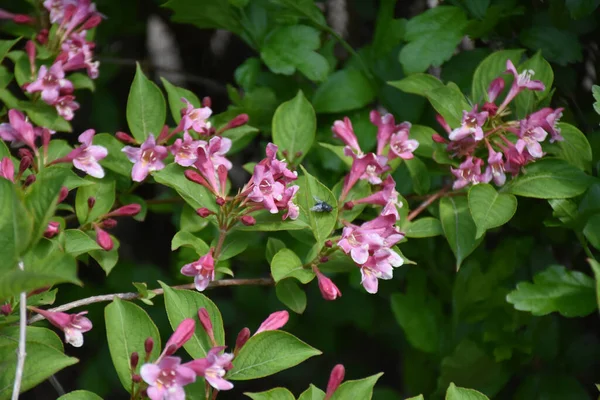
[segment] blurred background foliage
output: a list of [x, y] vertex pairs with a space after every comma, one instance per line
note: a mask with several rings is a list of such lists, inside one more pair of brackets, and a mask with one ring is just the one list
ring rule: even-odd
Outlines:
[[[402, 92], [384, 83], [401, 79], [425, 62], [425, 69], [469, 92], [474, 70], [486, 56], [497, 49], [524, 48], [529, 56], [540, 50], [554, 70], [556, 88], [551, 106], [565, 108], [563, 120], [579, 127], [592, 143], [594, 170], [600, 157], [600, 118], [592, 108], [591, 84], [597, 82], [600, 34], [598, 0], [450, 0], [443, 2], [461, 11], [441, 27], [430, 23], [408, 36], [410, 20], [428, 10], [431, 0], [336, 0], [317, 2], [332, 27], [356, 49], [374, 76], [376, 87], [344, 89], [345, 80], [320, 85], [298, 72], [292, 75], [275, 74], [265, 67], [246, 33], [239, 35], [172, 21], [173, 10], [162, 6], [163, 0], [96, 0], [97, 7], [107, 18], [95, 34], [101, 73], [94, 92], [77, 96], [82, 106], [73, 122], [75, 133], [92, 127], [98, 132], [126, 131], [125, 107], [137, 60], [148, 75], [158, 82], [161, 75], [201, 96], [211, 96], [214, 112], [249, 113], [250, 124], [262, 130], [259, 136], [231, 159], [238, 170], [231, 175], [235, 185], [249, 177], [239, 166], [260, 159], [269, 136], [273, 110], [302, 89], [318, 111], [317, 141], [335, 143], [329, 130], [333, 121], [347, 115], [352, 119], [363, 150], [374, 148], [376, 128], [369, 123], [368, 112], [375, 107], [385, 107], [398, 120], [427, 125], [440, 132], [433, 109], [420, 97]], [[573, 231], [545, 222], [552, 219], [552, 208], [543, 200], [521, 199], [517, 213], [507, 226], [488, 232], [484, 242], [456, 273], [453, 255], [443, 237], [412, 239], [400, 247], [404, 255], [418, 264], [399, 268], [392, 281], [382, 282], [378, 295], [369, 295], [359, 286], [359, 273], [335, 275], [343, 297], [332, 303], [322, 300], [315, 280], [307, 287], [308, 305], [303, 315], [293, 314], [286, 329], [325, 354], [267, 379], [236, 383], [236, 391], [219, 395], [225, 399], [241, 398], [242, 391], [259, 391], [282, 385], [298, 394], [311, 382], [324, 388], [332, 365], [343, 362], [350, 380], [384, 371], [373, 397], [377, 400], [398, 399], [423, 393], [428, 398], [440, 398], [450, 382], [480, 390], [495, 399], [589, 399], [597, 397], [600, 345], [598, 315], [568, 319], [553, 314], [540, 317], [517, 311], [504, 299], [519, 281], [528, 280], [552, 263], [586, 271], [585, 255]], [[187, 224], [199, 224], [181, 204], [152, 205], [144, 222], [121, 222], [115, 234], [121, 241], [120, 261], [108, 277], [92, 263], [79, 266], [85, 287], [67, 286], [58, 293], [57, 304], [97, 294], [135, 290], [130, 282], [147, 282], [153, 288], [157, 279], [173, 285], [190, 281], [179, 274], [179, 267], [194, 258], [193, 252], [170, 252], [170, 241], [184, 219]], [[67, 391], [84, 388], [108, 399], [125, 398], [111, 362], [103, 326], [103, 304], [94, 304], [88, 309], [96, 327], [86, 335], [86, 347], [67, 351], [82, 360], [78, 366], [61, 371], [57, 377]], [[211, 290], [206, 293], [221, 309], [229, 343], [233, 343], [238, 331], [245, 326], [255, 329], [269, 313], [283, 308], [273, 288], [239, 287]], [[268, 275], [265, 247], [269, 233], [256, 234], [243, 255], [230, 260], [237, 277], [258, 277]], [[297, 16], [262, 12], [283, 1], [253, 0], [245, 8], [256, 37], [279, 25], [298, 23]], [[315, 146], [304, 164], [330, 188], [342, 178], [345, 168], [328, 150]], [[332, 69], [358, 65], [359, 61], [326, 32], [320, 32], [321, 45], [318, 49]], [[210, 19], [224, 5], [246, 2], [229, 0], [176, 0], [171, 3], [189, 3]], [[409, 171], [403, 166], [395, 174], [398, 189], [414, 207], [419, 203]], [[153, 306], [145, 306], [165, 339], [171, 332], [160, 296]], [[24, 399], [55, 398], [54, 390], [47, 381], [24, 395]], [[144, 198], [168, 197], [167, 189], [145, 185]], [[271, 235], [291, 245], [297, 241], [288, 232]], [[440, 187], [442, 174], [431, 173], [430, 188]], [[14, 12], [28, 4], [5, 0]], [[459, 34], [459, 52], [448, 40]], [[421, 324], [406, 331], [397, 322]], [[598, 193], [589, 194], [591, 202], [598, 200]], [[414, 313], [427, 316], [412, 321]]]

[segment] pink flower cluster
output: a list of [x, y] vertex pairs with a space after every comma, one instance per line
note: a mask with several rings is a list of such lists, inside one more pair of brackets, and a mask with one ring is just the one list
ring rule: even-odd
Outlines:
[[[545, 87], [541, 81], [533, 80], [534, 71], [526, 70], [519, 74], [512, 62], [508, 59], [505, 73], [513, 75], [513, 82], [509, 91], [502, 103], [498, 106], [494, 103], [506, 84], [501, 76], [492, 81], [488, 90], [488, 98], [480, 110], [477, 104], [469, 111], [463, 111], [463, 117], [460, 126], [452, 131], [442, 117], [438, 115], [438, 120], [448, 134], [449, 141], [438, 135], [433, 136], [436, 142], [447, 144], [447, 149], [451, 157], [462, 159], [458, 168], [452, 168], [451, 171], [455, 178], [453, 189], [460, 189], [471, 184], [494, 182], [498, 186], [503, 186], [509, 173], [513, 177], [519, 174], [524, 166], [544, 156], [541, 144], [549, 137], [551, 142], [564, 140], [560, 133], [557, 123], [562, 114], [563, 108], [554, 109], [546, 107], [531, 114], [519, 121], [501, 122], [500, 118], [508, 114], [507, 107], [519, 93], [525, 90], [544, 91]], [[509, 139], [506, 135], [512, 135], [516, 140]]]

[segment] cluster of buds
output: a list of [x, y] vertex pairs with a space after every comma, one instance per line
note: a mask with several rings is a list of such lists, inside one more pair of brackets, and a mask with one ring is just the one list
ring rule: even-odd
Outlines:
[[456, 179], [452, 189], [460, 189], [471, 184], [488, 183], [492, 181], [498, 186], [505, 185], [507, 173], [514, 177], [520, 173], [524, 166], [544, 156], [541, 144], [549, 137], [550, 143], [564, 140], [557, 125], [558, 121], [562, 114], [563, 108], [554, 109], [546, 107], [531, 114], [521, 120], [505, 121], [501, 118], [509, 114], [508, 106], [520, 92], [527, 90], [542, 91], [546, 88], [541, 81], [531, 79], [534, 74], [534, 70], [526, 70], [519, 74], [512, 62], [508, 59], [505, 73], [514, 76], [511, 87], [503, 101], [499, 106], [495, 103], [505, 84], [504, 79], [499, 77], [492, 81], [488, 89], [487, 100], [479, 110], [479, 105], [475, 105], [472, 110], [464, 112], [460, 127], [452, 130], [440, 115], [437, 119], [448, 134], [448, 140], [437, 134], [432, 138], [439, 143], [444, 143], [450, 156], [461, 160], [459, 167], [450, 169]]
[[[381, 207], [380, 216], [359, 226], [346, 222], [341, 237], [337, 244], [341, 250], [350, 256], [360, 269], [362, 277], [361, 283], [369, 293], [376, 293], [378, 289], [378, 279], [392, 279], [393, 268], [403, 264], [403, 259], [392, 247], [405, 237], [395, 225], [399, 218], [398, 207], [402, 207], [394, 180], [391, 175], [383, 176], [391, 170], [390, 161], [397, 159], [408, 160], [414, 158], [413, 153], [419, 146], [418, 141], [409, 138], [411, 125], [407, 122], [396, 124], [394, 118], [391, 114], [380, 115], [377, 111], [372, 111], [370, 115], [371, 122], [378, 127], [376, 153], [364, 153], [359, 145], [350, 120], [346, 118], [342, 121], [335, 121], [332, 128], [335, 137], [340, 138], [346, 145], [344, 151], [345, 155], [353, 157], [353, 163], [345, 179], [339, 202], [346, 209], [350, 209], [359, 204], [367, 204]], [[352, 188], [360, 180], [366, 180], [377, 187], [374, 193], [366, 197], [349, 201], [345, 201]], [[325, 299], [332, 300], [341, 295], [333, 283], [321, 273], [317, 273], [322, 294]]]

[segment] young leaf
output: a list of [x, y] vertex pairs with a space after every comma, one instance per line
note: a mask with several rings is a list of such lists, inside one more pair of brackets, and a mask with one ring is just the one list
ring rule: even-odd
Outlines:
[[[105, 309], [105, 318], [107, 339], [112, 361], [118, 376], [124, 388], [130, 393], [132, 384], [131, 378], [130, 359], [132, 353], [137, 351], [140, 356], [145, 355], [144, 344], [145, 340], [150, 337], [154, 340], [154, 344], [150, 360], [156, 360], [161, 352], [161, 342], [159, 333], [157, 328], [144, 309], [132, 303], [115, 298]], [[139, 374], [141, 363], [137, 367], [135, 372]]]
[[566, 317], [583, 317], [598, 309], [596, 298], [594, 279], [578, 271], [569, 271], [561, 266], [553, 265], [534, 276], [533, 283], [527, 282], [519, 282], [516, 288], [506, 296], [507, 301], [514, 305], [515, 309], [522, 311], [528, 311], [537, 316], [545, 315], [553, 312], [557, 312]]
[[370, 103], [375, 98], [376, 93], [370, 81], [360, 70], [351, 67], [337, 71], [330, 75], [326, 81], [317, 88], [312, 100], [317, 113], [332, 113], [345, 112], [361, 108]]
[[0, 261], [0, 271], [12, 270], [16, 265], [22, 253], [29, 245], [31, 239], [33, 227], [33, 219], [31, 214], [25, 207], [22, 201], [17, 194], [15, 185], [8, 180], [0, 178]]
[[284, 156], [290, 163], [299, 164], [311, 148], [315, 138], [316, 128], [316, 118], [314, 110], [310, 102], [306, 99], [300, 90], [294, 98], [281, 104], [277, 109], [273, 117], [272, 130], [273, 141], [278, 146], [280, 156], [285, 151], [288, 156]]
[[476, 390], [457, 387], [454, 383], [450, 383], [450, 385], [446, 393], [445, 400], [489, 400], [489, 398]]
[[295, 278], [304, 284], [309, 283], [315, 276], [311, 269], [304, 268], [300, 259], [291, 249], [284, 248], [276, 253], [271, 262], [271, 273], [276, 283], [286, 278], [294, 277]]
[[575, 197], [583, 193], [596, 180], [565, 161], [556, 159], [543, 159], [525, 167], [525, 172], [507, 184], [502, 190], [502, 192], [512, 193], [518, 196], [548, 199], [567, 198]]
[[388, 82], [388, 84], [405, 92], [418, 95], [425, 97], [428, 91], [439, 88], [444, 87], [444, 84], [437, 78], [432, 75], [424, 73], [415, 73], [408, 76], [401, 80]]
[[482, 238], [476, 239], [475, 235], [477, 228], [469, 211], [467, 199], [460, 197], [446, 197], [441, 199], [439, 206], [439, 210], [440, 218], [443, 230], [449, 244], [456, 258], [456, 269], [458, 270], [466, 257], [474, 251], [481, 242]]
[[173, 251], [183, 246], [193, 248], [200, 257], [208, 253], [209, 247], [204, 241], [196, 236], [190, 232], [184, 231], [179, 231], [173, 238], [171, 244], [171, 250]]
[[[196, 318], [199, 308], [206, 308], [213, 325], [215, 339], [218, 345], [224, 345], [224, 333], [222, 317], [216, 305], [207, 297], [202, 294], [195, 291], [174, 289], [159, 281], [164, 291], [166, 312], [173, 330], [186, 318]], [[195, 359], [205, 357], [207, 353], [212, 347], [210, 340], [203, 328], [201, 324], [197, 323], [194, 335], [184, 346], [185, 350]]]
[[[110, 211], [115, 201], [115, 181], [104, 179], [101, 180], [90, 177], [85, 178], [94, 184], [88, 185], [78, 188], [75, 201], [76, 212], [79, 223], [82, 225], [96, 220]], [[93, 207], [90, 209], [88, 201], [92, 197], [95, 199]]]
[[521, 57], [525, 50], [523, 49], [510, 50], [505, 50], [497, 51], [491, 54], [482, 61], [477, 68], [473, 76], [472, 89], [472, 93], [471, 97], [474, 102], [479, 102], [488, 99], [487, 96], [488, 87], [493, 80], [500, 76], [509, 77], [503, 74], [506, 70], [506, 64], [509, 59], [513, 62], [514, 65], [518, 65]]
[[331, 398], [331, 400], [345, 400], [360, 399], [371, 400], [373, 389], [377, 381], [384, 373], [379, 373], [360, 380], [354, 380], [346, 381], [340, 385]]
[[411, 238], [421, 238], [432, 237], [437, 236], [443, 234], [442, 226], [439, 220], [435, 218], [431, 217], [424, 217], [411, 222], [405, 227], [405, 231], [406, 237]]
[[299, 400], [323, 400], [326, 394], [326, 393], [312, 384], [311, 384], [308, 389], [303, 392], [298, 399]]
[[160, 77], [167, 93], [169, 106], [173, 119], [178, 124], [181, 120], [181, 110], [185, 108], [186, 104], [180, 99], [184, 98], [190, 102], [195, 108], [200, 108], [202, 104], [199, 98], [192, 92], [184, 88], [178, 87], [170, 83], [164, 78]]
[[233, 369], [226, 374], [226, 379], [233, 380], [250, 380], [265, 377], [294, 366], [311, 357], [322, 354], [320, 351], [303, 342], [294, 336], [286, 332], [276, 330], [274, 331], [265, 331], [251, 337], [238, 354]]
[[10, 50], [21, 38], [17, 38], [13, 40], [0, 40], [0, 63], [1, 63]]
[[126, 114], [128, 125], [132, 135], [139, 143], [144, 142], [150, 133], [154, 134], [155, 138], [158, 136], [165, 122], [166, 116], [166, 107], [163, 95], [159, 88], [145, 76], [138, 62], [136, 66], [136, 73], [130, 89], [127, 103]]
[[245, 395], [254, 400], [295, 400], [295, 398], [291, 392], [287, 389], [283, 388], [275, 388], [264, 392], [256, 393], [250, 393], [246, 392]]
[[205, 207], [214, 212], [218, 212], [218, 207], [215, 202], [214, 196], [203, 186], [188, 180], [184, 174], [184, 168], [174, 163], [167, 165], [163, 170], [153, 172], [153, 177], [157, 182], [176, 190], [181, 197], [194, 209]]
[[451, 128], [455, 128], [460, 126], [463, 114], [463, 111], [471, 110], [472, 107], [467, 103], [464, 96], [458, 87], [452, 83], [450, 83], [446, 86], [430, 90], [425, 94], [433, 107], [446, 121]]
[[477, 227], [476, 238], [482, 237], [486, 230], [501, 226], [508, 222], [517, 210], [517, 199], [512, 195], [497, 192], [492, 185], [486, 184], [479, 184], [471, 187], [468, 193], [468, 203], [471, 214]]
[[278, 251], [286, 247], [285, 243], [282, 241], [273, 237], [269, 237], [267, 241], [265, 257], [268, 263], [271, 264], [273, 258]]
[[[304, 175], [297, 181], [300, 188], [296, 198], [301, 211], [300, 219], [306, 220], [310, 226], [317, 243], [322, 246], [325, 241], [329, 236], [334, 228], [337, 220], [338, 208], [337, 199], [330, 190], [305, 170], [303, 166], [300, 166]], [[325, 202], [332, 207], [332, 211], [328, 212], [320, 212], [311, 210], [315, 205], [317, 199]]]
[[306, 308], [307, 300], [305, 292], [294, 279], [283, 279], [278, 282], [276, 286], [276, 294], [278, 299], [285, 305], [293, 311], [299, 314], [302, 314]]

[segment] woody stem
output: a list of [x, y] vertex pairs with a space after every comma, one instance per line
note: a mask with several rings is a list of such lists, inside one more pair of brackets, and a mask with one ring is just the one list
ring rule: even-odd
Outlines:
[[431, 195], [407, 216], [407, 220], [410, 221], [415, 218], [428, 207], [438, 199], [442, 197], [450, 190], [449, 186], [443, 188], [437, 192]]

